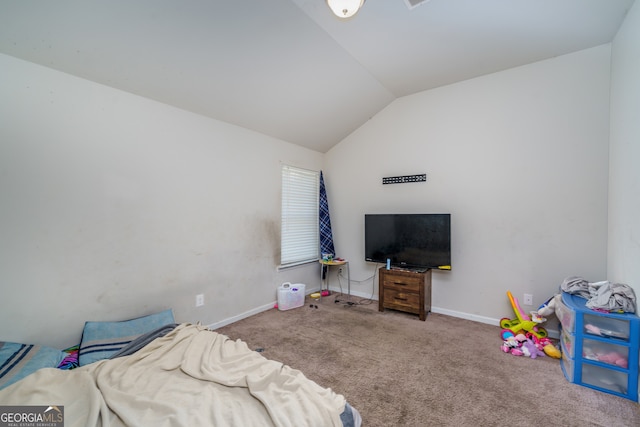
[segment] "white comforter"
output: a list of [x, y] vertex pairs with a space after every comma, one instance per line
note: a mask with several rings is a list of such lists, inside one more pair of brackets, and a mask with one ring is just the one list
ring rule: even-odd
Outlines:
[[231, 340], [225, 336], [196, 325], [182, 324], [165, 336], [157, 339], [132, 355], [110, 360], [104, 360], [73, 370], [43, 369], [0, 391], [0, 405], [37, 405], [64, 406], [65, 426], [205, 426], [342, 426], [340, 415], [345, 408], [345, 398], [309, 380], [300, 372], [250, 350], [244, 342]]

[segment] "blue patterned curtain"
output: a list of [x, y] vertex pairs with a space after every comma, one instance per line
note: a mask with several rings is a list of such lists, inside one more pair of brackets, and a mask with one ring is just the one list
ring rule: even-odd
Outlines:
[[326, 191], [322, 171], [320, 173], [319, 209], [319, 224], [320, 246], [321, 255], [326, 253], [335, 255], [335, 251], [332, 234], [330, 217]]

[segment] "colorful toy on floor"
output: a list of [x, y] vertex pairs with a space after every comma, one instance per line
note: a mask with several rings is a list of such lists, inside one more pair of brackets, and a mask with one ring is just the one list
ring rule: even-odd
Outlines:
[[548, 356], [554, 358], [561, 358], [561, 352], [552, 342], [548, 337], [539, 338], [534, 334], [529, 332], [525, 334], [520, 333], [515, 335], [509, 330], [504, 329], [502, 333], [503, 341], [501, 348], [503, 352], [511, 354], [515, 356], [527, 356], [535, 359], [539, 356]]
[[503, 329], [502, 334], [504, 339], [505, 330], [508, 330], [517, 335], [521, 331], [533, 333], [538, 338], [543, 338], [547, 337], [547, 330], [538, 325], [546, 320], [546, 319], [537, 316], [532, 320], [521, 308], [517, 299], [512, 295], [510, 291], [506, 291], [514, 311], [516, 315], [516, 319], [504, 318], [500, 320], [500, 325]]
[[532, 338], [521, 333], [514, 336], [507, 336], [501, 348], [503, 352], [511, 354], [515, 356], [523, 356], [530, 357], [534, 359], [539, 356], [544, 356], [544, 354], [536, 344]]
[[538, 349], [544, 352], [544, 354], [550, 357], [560, 359], [561, 357], [561, 352], [557, 346], [547, 337], [539, 338], [532, 334], [527, 334], [529, 339], [533, 341]]
[[522, 342], [527, 338], [522, 334], [518, 334], [518, 336], [510, 335], [511, 336], [506, 336], [504, 340], [501, 348], [503, 352], [511, 354], [515, 356], [521, 356], [524, 354], [522, 350]]
[[505, 339], [501, 347], [502, 351], [506, 353], [510, 353], [515, 355], [517, 356], [522, 355], [522, 351], [520, 349], [520, 342], [516, 340], [515, 336], [510, 336]]

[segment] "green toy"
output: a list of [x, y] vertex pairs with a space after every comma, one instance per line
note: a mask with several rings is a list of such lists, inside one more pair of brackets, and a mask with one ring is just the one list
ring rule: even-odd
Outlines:
[[521, 308], [517, 299], [512, 295], [510, 291], [506, 291], [517, 318], [516, 319], [502, 318], [500, 321], [500, 327], [503, 328], [501, 335], [503, 337], [509, 335], [507, 331], [516, 334], [521, 331], [530, 332], [538, 338], [544, 338], [548, 336], [546, 329], [538, 325], [547, 319], [538, 316], [537, 313], [532, 313], [532, 318], [529, 317]]

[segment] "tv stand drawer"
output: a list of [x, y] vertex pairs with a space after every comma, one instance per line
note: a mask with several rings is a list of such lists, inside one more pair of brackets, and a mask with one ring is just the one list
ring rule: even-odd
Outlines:
[[387, 288], [391, 288], [408, 292], [419, 292], [420, 288], [423, 283], [422, 278], [413, 276], [415, 275], [408, 276], [403, 274], [386, 274], [384, 284], [385, 289]]
[[419, 315], [420, 297], [419, 293], [409, 293], [398, 291], [394, 289], [384, 288], [384, 308], [394, 309], [414, 313]]
[[424, 321], [428, 312], [431, 311], [431, 270], [421, 271], [414, 271], [387, 269], [383, 267], [379, 269], [379, 311], [382, 312], [385, 308], [402, 311], [419, 315], [420, 320]]

